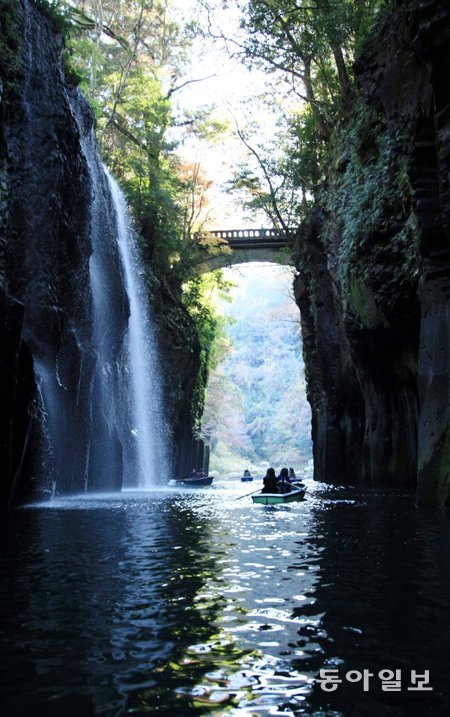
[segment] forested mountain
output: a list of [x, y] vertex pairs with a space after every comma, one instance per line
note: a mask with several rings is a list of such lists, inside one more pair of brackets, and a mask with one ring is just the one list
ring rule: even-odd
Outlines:
[[211, 443], [212, 453], [211, 466], [214, 471], [223, 472], [239, 471], [248, 464], [261, 467], [267, 464], [302, 466], [310, 458], [310, 412], [305, 393], [305, 382], [298, 310], [290, 294], [292, 282], [292, 270], [275, 265], [252, 264], [226, 273], [236, 284], [232, 293], [232, 302], [222, 306], [229, 319], [227, 332], [230, 344], [225, 359], [212, 374], [208, 386], [202, 430]]

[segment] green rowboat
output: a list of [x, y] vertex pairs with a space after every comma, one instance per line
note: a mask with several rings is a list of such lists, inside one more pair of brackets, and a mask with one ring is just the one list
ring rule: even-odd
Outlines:
[[269, 505], [275, 504], [286, 503], [303, 500], [305, 495], [305, 489], [296, 489], [286, 493], [263, 493], [261, 492], [255, 495], [252, 495], [252, 499], [253, 503]]

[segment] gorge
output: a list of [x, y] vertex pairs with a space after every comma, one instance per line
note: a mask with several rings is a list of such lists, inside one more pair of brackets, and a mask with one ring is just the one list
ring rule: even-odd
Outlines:
[[[0, 0], [0, 672], [0, 714], [10, 717], [380, 717], [440, 717], [450, 713], [448, 681], [450, 616], [449, 413], [450, 11], [446, 0], [199, 0]], [[220, 266], [227, 261], [202, 213], [212, 179], [175, 152], [173, 135], [182, 128], [186, 145], [197, 132], [210, 148], [227, 129], [222, 117], [181, 111], [174, 99], [186, 80], [177, 64], [196, 32], [201, 71], [194, 83], [205, 99], [206, 34], [200, 22], [212, 20], [214, 6], [221, 22], [244, 8], [240, 29], [247, 32], [246, 62], [283, 63], [296, 104], [282, 143], [274, 134], [266, 156], [254, 136], [240, 133], [261, 159], [253, 175], [237, 150], [239, 170], [233, 181], [240, 204], [272, 216], [275, 233], [296, 226], [287, 264], [294, 278], [288, 329], [282, 301], [276, 301], [277, 271], [265, 279], [258, 263], [256, 286], [235, 302], [234, 353], [214, 311], [214, 292], [227, 294], [227, 275], [207, 271], [205, 255]], [[251, 503], [268, 460], [279, 468], [289, 454], [306, 485], [306, 500], [270, 507]], [[221, 469], [207, 489], [167, 481], [207, 464], [208, 450], [199, 438], [203, 418], [204, 435], [217, 442]], [[264, 63], [267, 111], [277, 109], [282, 124], [288, 112]], [[242, 485], [239, 472], [250, 458], [255, 482]], [[217, 391], [208, 405], [204, 387], [215, 375]], [[184, 8], [190, 20], [184, 28], [173, 19]], [[254, 253], [241, 248], [240, 260], [255, 260]], [[218, 144], [225, 166], [230, 145]], [[209, 79], [219, 86], [227, 71]]]
[[[3, 6], [1, 187], [2, 273], [2, 463], [5, 467], [1, 504], [30, 500], [39, 484], [57, 474], [57, 491], [66, 492], [144, 484], [136, 473], [160, 473], [149, 464], [168, 465], [167, 474], [186, 466], [195, 429], [193, 414], [202, 409], [196, 380], [202, 369], [195, 330], [186, 312], [147, 269], [144, 280], [152, 297], [155, 339], [164, 355], [162, 385], [156, 378], [149, 398], [144, 396], [146, 380], [127, 364], [126, 356], [156, 355], [156, 349], [141, 348], [133, 330], [132, 297], [143, 293], [129, 284], [137, 270], [129, 270], [117, 242], [117, 188], [104, 175], [90, 143], [94, 117], [76, 87], [64, 79], [61, 61], [62, 40], [36, 2], [5, 2]], [[448, 67], [448, 12], [443, 3], [412, 0], [382, 16], [355, 69], [360, 93], [353, 112], [333, 135], [325, 182], [320, 187], [311, 219], [299, 228], [294, 253], [299, 273], [294, 285], [301, 314], [308, 397], [312, 407], [312, 430], [316, 479], [341, 484], [416, 488], [419, 504], [446, 505], [449, 485], [449, 407], [448, 92], [440, 79]], [[154, 440], [153, 457], [135, 458], [133, 444], [141, 432]], [[125, 408], [124, 394], [135, 396], [140, 425], [150, 417], [157, 429], [137, 427]], [[165, 434], [172, 461], [159, 452]], [[165, 418], [153, 405], [166, 402]], [[109, 257], [107, 271], [103, 259], [96, 261], [100, 251]]]

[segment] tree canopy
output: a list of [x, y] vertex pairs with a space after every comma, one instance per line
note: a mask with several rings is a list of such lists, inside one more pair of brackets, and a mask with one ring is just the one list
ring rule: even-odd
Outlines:
[[[381, 0], [199, 0], [206, 11], [205, 33], [224, 43], [229, 53], [251, 67], [262, 68], [267, 74], [266, 105], [272, 107], [280, 96], [280, 123], [275, 137], [262, 139], [259, 127], [239, 128], [238, 132], [249, 151], [249, 161], [238, 166], [229, 188], [245, 198], [250, 210], [262, 209], [277, 226], [300, 222], [312, 204], [316, 190], [324, 177], [327, 145], [334, 130], [352, 111], [355, 96], [354, 61], [379, 10], [386, 2]], [[219, 7], [228, 11], [240, 11], [240, 32], [230, 37], [221, 29], [219, 21], [214, 19]]]
[[219, 273], [207, 278], [196, 278], [195, 268], [198, 261], [199, 234], [207, 225], [209, 217], [208, 192], [211, 182], [197, 162], [191, 163], [179, 155], [177, 145], [187, 134], [213, 134], [218, 130], [205, 109], [192, 113], [175, 111], [173, 100], [177, 92], [191, 82], [200, 81], [197, 77], [187, 78], [188, 51], [192, 36], [192, 26], [177, 19], [168, 0], [36, 0], [52, 17], [65, 36], [65, 61], [67, 77], [81, 86], [94, 111], [97, 140], [104, 160], [125, 191], [139, 236], [142, 255], [153, 276], [179, 301], [187, 307], [197, 327], [201, 345], [202, 372], [206, 373], [220, 342], [220, 322], [210, 298], [212, 285], [225, 292], [226, 288]]

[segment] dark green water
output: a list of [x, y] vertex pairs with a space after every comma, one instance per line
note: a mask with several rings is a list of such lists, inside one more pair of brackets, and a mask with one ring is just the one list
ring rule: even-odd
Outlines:
[[[2, 515], [1, 547], [0, 657], [1, 661], [0, 714], [4, 717], [44, 715], [67, 717], [142, 715], [209, 715], [243, 717], [274, 715], [359, 716], [450, 714], [450, 513], [415, 509], [410, 495], [364, 494], [312, 484], [306, 502], [289, 506], [265, 507], [234, 499], [253, 487], [229, 481], [207, 489], [71, 499]], [[325, 692], [315, 680], [323, 669], [336, 669], [342, 682], [334, 692]], [[382, 690], [379, 670], [401, 670], [401, 689], [395, 692]], [[429, 671], [430, 691], [411, 691], [411, 670]], [[365, 691], [361, 681], [350, 683], [345, 676], [349, 670], [374, 672]]]

